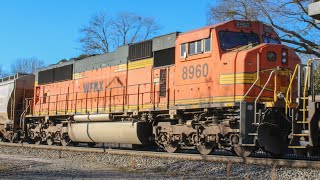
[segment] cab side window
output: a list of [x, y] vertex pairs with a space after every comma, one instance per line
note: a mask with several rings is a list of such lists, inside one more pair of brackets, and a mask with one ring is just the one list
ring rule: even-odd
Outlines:
[[[207, 38], [191, 42], [181, 44], [180, 47], [180, 56], [181, 58], [185, 58], [186, 52], [187, 50], [187, 54], [190, 55], [194, 55], [199, 54], [206, 53], [211, 51], [211, 37], [209, 37]], [[188, 49], [185, 48], [189, 47], [188, 48]]]
[[191, 42], [190, 44], [189, 42], [188, 53], [190, 55], [192, 55], [196, 53], [196, 42]]
[[210, 37], [205, 39], [204, 40], [204, 52], [210, 52], [211, 50], [211, 38]]
[[180, 50], [180, 57], [184, 57], [186, 52], [186, 43], [182, 44], [181, 43]]

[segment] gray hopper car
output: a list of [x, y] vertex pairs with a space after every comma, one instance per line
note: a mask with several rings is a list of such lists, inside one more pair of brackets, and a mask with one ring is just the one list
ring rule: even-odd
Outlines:
[[18, 74], [0, 79], [0, 140], [4, 141], [8, 141], [12, 142], [16, 140], [18, 136], [23, 135], [20, 130], [22, 129], [22, 124], [20, 119], [23, 112], [27, 103], [25, 102], [25, 98], [32, 98], [34, 94], [34, 82], [35, 80], [34, 75], [22, 74], [18, 73]]

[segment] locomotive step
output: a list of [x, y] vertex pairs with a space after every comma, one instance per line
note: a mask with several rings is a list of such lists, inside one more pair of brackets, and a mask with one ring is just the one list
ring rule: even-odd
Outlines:
[[288, 146], [289, 148], [296, 149], [305, 149], [307, 147], [305, 146]]
[[309, 121], [296, 121], [297, 124], [305, 124], [309, 123]]
[[299, 137], [309, 136], [309, 134], [292, 134], [292, 136], [301, 136]]
[[259, 134], [255, 133], [248, 133], [249, 136], [257, 136]]
[[253, 144], [239, 144], [242, 146], [246, 146], [253, 147], [257, 145]]
[[298, 99], [308, 99], [308, 97], [301, 97]]
[[252, 123], [252, 125], [257, 126], [261, 125], [259, 124], [261, 123]]

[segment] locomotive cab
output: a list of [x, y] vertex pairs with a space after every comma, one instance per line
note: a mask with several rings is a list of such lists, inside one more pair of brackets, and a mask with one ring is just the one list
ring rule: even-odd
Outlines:
[[[218, 108], [224, 108], [231, 112], [235, 113], [238, 106], [240, 110], [239, 118], [230, 118], [219, 113], [213, 115], [218, 117], [222, 123], [227, 123], [236, 122], [241, 134], [235, 134], [227, 130], [222, 135], [229, 138], [233, 150], [238, 154], [244, 155], [249, 154], [246, 150], [255, 147], [260, 147], [269, 152], [276, 154], [284, 153], [288, 144], [288, 136], [291, 126], [285, 117], [286, 101], [285, 96], [287, 93], [291, 76], [296, 64], [300, 64], [300, 60], [293, 50], [281, 44], [279, 38], [276, 33], [271, 27], [259, 22], [239, 21], [231, 21], [203, 28], [198, 30], [180, 34], [176, 41], [177, 51], [176, 57], [175, 98], [176, 106], [182, 106], [191, 105], [191, 107], [212, 107], [218, 111], [224, 113]], [[297, 90], [294, 85], [290, 90], [289, 94]], [[187, 96], [191, 100], [185, 100]]]
[[244, 155], [249, 153], [247, 150], [253, 146], [261, 148], [272, 154], [285, 154], [287, 150], [289, 142], [288, 136], [291, 131], [291, 123], [287, 118], [285, 113], [288, 103], [288, 93], [292, 96], [292, 92], [296, 91], [296, 85], [289, 89], [290, 80], [296, 65], [301, 63], [300, 60], [293, 50], [281, 44], [280, 40], [272, 28], [264, 24], [244, 21], [235, 21], [228, 26], [234, 26], [233, 30], [216, 28], [217, 34], [219, 36], [221, 60], [227, 63], [231, 58], [234, 62], [231, 66], [231, 70], [228, 80], [226, 75], [220, 75], [220, 81], [234, 88], [234, 94], [240, 94], [243, 96], [240, 101], [240, 116], [239, 125], [240, 135], [236, 141], [240, 147], [235, 148], [238, 154]]

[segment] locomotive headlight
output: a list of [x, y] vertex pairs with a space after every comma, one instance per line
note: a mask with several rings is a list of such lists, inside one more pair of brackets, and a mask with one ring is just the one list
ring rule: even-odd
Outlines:
[[283, 64], [287, 63], [288, 57], [287, 53], [287, 49], [282, 49], [282, 53], [281, 54], [282, 56], [282, 60], [281, 60]]
[[267, 54], [267, 60], [270, 61], [275, 62], [277, 58], [277, 54], [275, 52], [271, 51], [270, 50]]
[[287, 54], [284, 50], [282, 53], [282, 56], [287, 56]]
[[282, 63], [285, 64], [287, 61], [286, 57], [283, 57], [282, 59]]

